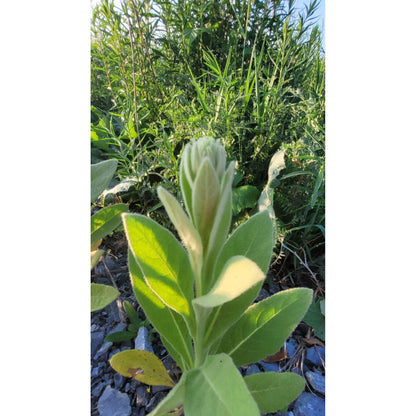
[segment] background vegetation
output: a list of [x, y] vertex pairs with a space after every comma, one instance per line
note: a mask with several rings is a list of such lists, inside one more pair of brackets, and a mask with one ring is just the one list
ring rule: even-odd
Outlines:
[[168, 226], [168, 220], [160, 209], [155, 186], [162, 184], [179, 197], [177, 180], [179, 159], [185, 142], [204, 134], [222, 139], [230, 158], [239, 161], [234, 184], [252, 191], [234, 213], [236, 222], [256, 209], [255, 203], [268, 178], [268, 164], [277, 150], [285, 150], [285, 168], [274, 182], [274, 207], [277, 218], [279, 234], [273, 267], [279, 280], [285, 284], [308, 285], [323, 296], [324, 278], [325, 202], [324, 197], [325, 173], [325, 60], [320, 31], [315, 17], [318, 1], [313, 1], [302, 10], [295, 10], [294, 0], [261, 1], [257, 0], [214, 1], [180, 0], [173, 1], [128, 0], [121, 2], [119, 7], [111, 0], [102, 0], [93, 8], [91, 46], [91, 163], [112, 158], [118, 159], [117, 177], [119, 184], [116, 192], [107, 194], [106, 204], [114, 197], [129, 203], [131, 210], [149, 214]]

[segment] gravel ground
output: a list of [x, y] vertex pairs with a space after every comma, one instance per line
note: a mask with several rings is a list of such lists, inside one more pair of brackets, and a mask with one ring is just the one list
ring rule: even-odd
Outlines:
[[[148, 386], [134, 380], [123, 377], [112, 369], [108, 361], [111, 356], [120, 351], [135, 348], [135, 342], [140, 343], [142, 349], [151, 349], [161, 359], [174, 381], [179, 380], [180, 370], [161, 343], [158, 336], [150, 326], [141, 328], [138, 339], [120, 342], [105, 342], [104, 338], [110, 333], [125, 330], [129, 324], [122, 306], [122, 301], [128, 300], [138, 312], [140, 317], [144, 322], [145, 318], [132, 292], [124, 249], [116, 250], [112, 246], [111, 254], [107, 254], [92, 272], [92, 282], [112, 285], [112, 278], [116, 283], [121, 294], [120, 298], [102, 310], [91, 314], [91, 416], [144, 416], [154, 409], [159, 402], [167, 395], [169, 387]], [[305, 378], [306, 384], [305, 391], [289, 407], [284, 416], [323, 416], [325, 412], [325, 346], [315, 338], [308, 338], [311, 329], [302, 322], [287, 341], [284, 349], [274, 356], [254, 364], [239, 368], [243, 375], [247, 375], [264, 371], [291, 371], [296, 372]], [[273, 283], [264, 285], [256, 301], [263, 299], [285, 288]], [[269, 415], [282, 416], [280, 412]]]

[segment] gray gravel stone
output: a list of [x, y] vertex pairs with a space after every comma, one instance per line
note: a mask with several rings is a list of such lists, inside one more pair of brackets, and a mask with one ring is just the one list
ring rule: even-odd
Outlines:
[[319, 373], [309, 371], [305, 373], [305, 377], [313, 389], [317, 392], [322, 393], [320, 394], [325, 394], [325, 377]]
[[96, 353], [94, 357], [94, 360], [100, 360], [100, 361], [108, 359], [107, 358], [108, 352], [111, 347], [114, 344], [111, 342], [104, 342], [100, 348]]
[[159, 386], [154, 385], [156, 386], [152, 386], [152, 394], [154, 394], [161, 391], [166, 391], [171, 389], [171, 387], [167, 386], [157, 385]]
[[91, 374], [91, 378], [98, 378], [99, 376], [100, 371], [98, 367], [94, 367], [93, 369], [92, 367]]
[[320, 346], [316, 346], [318, 347], [312, 347], [307, 350], [306, 359], [306, 361], [308, 361], [314, 365], [318, 366], [322, 366], [325, 362], [325, 348]]
[[137, 336], [135, 340], [135, 349], [148, 351], [152, 353], [154, 353], [152, 346], [149, 340], [149, 335], [148, 331], [146, 327], [142, 326], [139, 330]]
[[291, 338], [286, 344], [286, 349], [288, 356], [288, 358], [290, 358], [294, 356], [297, 348], [298, 347], [297, 343], [295, 339]]
[[114, 380], [114, 385], [116, 389], [121, 389], [125, 383], [127, 379], [120, 374], [119, 373], [115, 373], [113, 378]]
[[262, 288], [259, 293], [255, 301], [258, 302], [265, 299], [270, 296], [269, 292], [264, 288]]
[[321, 398], [311, 393], [303, 392], [298, 398], [295, 403], [293, 411], [294, 416], [325, 416], [325, 401]]
[[166, 397], [167, 393], [168, 392], [157, 392], [151, 399], [147, 405], [146, 407], [146, 411], [149, 413], [154, 410], [159, 403]]
[[102, 343], [104, 339], [104, 332], [102, 331], [99, 331], [91, 333], [91, 356], [93, 357], [99, 347]]
[[108, 385], [98, 401], [98, 411], [100, 416], [131, 416], [131, 410], [130, 401], [128, 395], [112, 388]]
[[139, 385], [136, 389], [136, 405], [139, 406], [147, 406], [149, 399], [150, 395], [147, 391], [147, 390], [143, 385]]
[[260, 361], [260, 363], [262, 366], [265, 372], [278, 372], [280, 369], [278, 364], [276, 363], [267, 363], [263, 361]]
[[251, 364], [247, 369], [245, 373], [246, 376], [257, 373], [259, 373], [261, 372], [259, 368], [256, 364]]
[[127, 327], [127, 324], [125, 323], [118, 323], [114, 328], [109, 331], [107, 335], [111, 334], [115, 332], [125, 331]]
[[98, 384], [91, 390], [91, 396], [95, 398], [98, 398], [100, 395], [102, 391], [106, 385], [106, 384], [102, 382]]

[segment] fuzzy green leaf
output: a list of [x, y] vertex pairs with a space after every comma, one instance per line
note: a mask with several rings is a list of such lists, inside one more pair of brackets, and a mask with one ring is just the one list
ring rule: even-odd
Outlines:
[[223, 352], [229, 354], [237, 366], [253, 363], [258, 361], [280, 349], [283, 344], [304, 316], [312, 300], [312, 290], [307, 288], [296, 288], [280, 292], [268, 298], [249, 307], [240, 319], [225, 333], [216, 352]]
[[109, 184], [116, 170], [117, 166], [117, 160], [111, 159], [95, 164], [91, 164], [91, 201], [95, 201], [99, 196], [106, 188]]
[[111, 205], [104, 208], [99, 211], [92, 216], [91, 217], [91, 244], [93, 244], [107, 236], [121, 224], [121, 213], [128, 211], [128, 204], [114, 204], [116, 205]]
[[138, 214], [124, 214], [122, 216], [130, 250], [141, 270], [146, 283], [168, 307], [181, 314], [189, 325], [191, 332], [194, 328], [194, 318], [191, 303], [193, 296], [193, 274], [189, 259], [184, 249], [170, 232], [149, 218]]
[[303, 378], [297, 374], [293, 373], [284, 373], [266, 372], [264, 373], [253, 374], [244, 378], [245, 381], [251, 393], [262, 413], [273, 413], [285, 409], [291, 402], [295, 400], [304, 389], [305, 385], [305, 382]]
[[207, 247], [211, 230], [215, 217], [215, 215], [220, 194], [220, 184], [219, 184], [216, 172], [209, 159], [206, 157], [199, 168], [195, 181], [192, 194], [192, 210], [194, 217], [194, 223], [201, 237], [204, 248]]
[[252, 261], [242, 256], [234, 256], [227, 262], [221, 275], [217, 280], [216, 284], [209, 293], [193, 300], [193, 304], [206, 308], [213, 308], [229, 302], [242, 294], [258, 283], [264, 280], [265, 276], [258, 266]]
[[101, 309], [105, 307], [115, 300], [119, 296], [119, 292], [111, 286], [106, 285], [102, 284], [91, 283], [91, 312], [96, 311]]
[[215, 415], [228, 416], [259, 416], [259, 411], [256, 403], [250, 393], [241, 375], [233, 363], [230, 357], [225, 354], [221, 354], [213, 356], [209, 356], [203, 366], [188, 372], [185, 385], [185, 397], [184, 406], [185, 414], [203, 416], [211, 416]]
[[110, 334], [105, 337], [104, 341], [107, 342], [121, 342], [130, 340], [135, 338], [136, 334], [132, 332], [128, 331], [118, 331]]
[[164, 206], [184, 245], [187, 249], [189, 254], [193, 270], [198, 274], [201, 272], [203, 251], [201, 239], [197, 231], [191, 221], [175, 198], [167, 191], [161, 187], [157, 188], [158, 195]]
[[166, 348], [178, 364], [183, 370], [190, 367], [193, 360], [192, 345], [191, 338], [188, 331], [182, 316], [166, 306], [152, 290], [147, 285], [144, 279], [142, 271], [129, 250], [128, 255], [128, 262], [133, 290], [136, 297], [147, 318], [159, 333]]

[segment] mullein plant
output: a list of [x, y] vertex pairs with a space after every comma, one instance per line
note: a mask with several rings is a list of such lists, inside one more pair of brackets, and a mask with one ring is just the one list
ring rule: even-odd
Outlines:
[[226, 154], [221, 142], [210, 137], [204, 137], [187, 143], [182, 154], [179, 181], [185, 208], [164, 188], [158, 187], [158, 195], [179, 235], [182, 245], [171, 232], [146, 216], [130, 213], [121, 214], [128, 241], [128, 263], [134, 293], [147, 318], [159, 333], [164, 346], [183, 371], [179, 382], [175, 384], [159, 359], [148, 351], [129, 350], [118, 353], [111, 358], [110, 364], [119, 373], [150, 385], [165, 385], [173, 387], [164, 400], [151, 412], [151, 416], [173, 415], [200, 416], [251, 416], [283, 410], [303, 391], [305, 384], [303, 378], [293, 373], [264, 372], [243, 377], [237, 367], [256, 362], [279, 350], [306, 312], [312, 300], [312, 291], [304, 287], [282, 291], [253, 304], [260, 290], [270, 263], [275, 239], [270, 209], [265, 208], [248, 219], [229, 235], [232, 213], [232, 185], [235, 163], [227, 163]]

